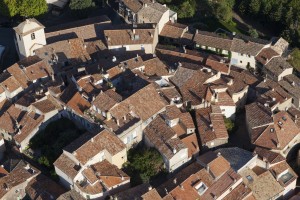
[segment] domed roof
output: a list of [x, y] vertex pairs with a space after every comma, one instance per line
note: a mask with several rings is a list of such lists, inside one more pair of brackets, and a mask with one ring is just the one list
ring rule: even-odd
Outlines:
[[23, 22], [21, 23], [16, 27], [14, 29], [17, 33], [21, 35], [25, 35], [33, 32], [37, 30], [45, 28], [42, 24], [37, 21], [37, 20], [33, 18], [31, 19], [27, 19]]

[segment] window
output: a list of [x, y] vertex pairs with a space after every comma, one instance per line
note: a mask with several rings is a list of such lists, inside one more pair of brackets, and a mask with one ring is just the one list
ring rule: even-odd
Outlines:
[[31, 35], [31, 39], [34, 40], [35, 40], [35, 33], [32, 33]]
[[133, 131], [133, 138], [135, 139], [137, 136], [136, 130], [134, 133]]
[[200, 195], [204, 194], [207, 189], [207, 186], [202, 182], [199, 183], [199, 184], [195, 186], [195, 188], [198, 192], [199, 196]]

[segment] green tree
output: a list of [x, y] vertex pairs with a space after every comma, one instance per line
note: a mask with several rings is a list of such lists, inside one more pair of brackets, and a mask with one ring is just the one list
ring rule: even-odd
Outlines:
[[189, 18], [193, 17], [196, 11], [196, 5], [197, 5], [195, 1], [196, 0], [185, 0], [184, 2], [180, 4], [176, 11], [177, 11], [178, 15], [178, 18]]
[[95, 2], [94, 4], [93, 0], [71, 0], [69, 6], [69, 7], [73, 12], [76, 15], [80, 17], [87, 17], [88, 14], [91, 9], [95, 7]]
[[300, 72], [300, 52], [299, 48], [295, 48], [290, 55], [290, 59], [288, 60], [291, 65], [298, 71]]
[[242, 13], [240, 14], [245, 15], [247, 12], [247, 6], [245, 1], [243, 1], [238, 5], [238, 9], [239, 13]]
[[47, 0], [19, 0], [19, 15], [25, 17], [35, 17], [43, 14], [47, 12], [48, 11], [48, 7], [46, 1]]
[[228, 4], [224, 1], [218, 3], [214, 3], [213, 8], [216, 18], [223, 21], [227, 22], [231, 21], [232, 17], [232, 10]]
[[255, 15], [259, 13], [261, 4], [261, 0], [251, 0], [249, 6], [249, 11], [250, 13]]
[[280, 21], [282, 17], [282, 14], [283, 6], [281, 2], [279, 5], [274, 6], [270, 15], [271, 20], [275, 22], [279, 22]]
[[235, 127], [235, 125], [233, 121], [229, 118], [225, 118], [224, 116], [224, 120], [226, 128], [228, 132], [228, 133], [232, 133]]
[[164, 165], [163, 160], [159, 152], [153, 148], [149, 149], [143, 149], [139, 148], [129, 150], [128, 155], [128, 161], [125, 165], [125, 170], [132, 178], [132, 183], [133, 185], [142, 183], [149, 182], [151, 178], [162, 172], [163, 168]]
[[45, 165], [46, 167], [50, 167], [50, 163], [47, 157], [46, 156], [42, 156], [38, 159], [38, 163], [42, 165]]
[[12, 17], [18, 14], [19, 10], [18, 9], [18, 1], [16, 0], [0, 0], [0, 13], [5, 16], [10, 17]]
[[258, 38], [259, 36], [259, 35], [256, 30], [257, 29], [255, 29], [251, 27], [250, 26], [248, 33], [250, 36], [254, 38]]

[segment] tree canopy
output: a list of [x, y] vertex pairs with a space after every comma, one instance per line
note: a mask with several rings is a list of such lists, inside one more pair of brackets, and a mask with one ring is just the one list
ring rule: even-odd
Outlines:
[[73, 12], [73, 13], [79, 17], [87, 17], [88, 14], [90, 10], [91, 9], [95, 7], [95, 2], [94, 4], [93, 0], [71, 0], [69, 6], [69, 7]]
[[272, 30], [279, 32], [274, 34], [279, 34], [295, 46], [300, 46], [300, 26], [299, 22], [300, 16], [300, 0], [279, 0], [281, 1], [275, 0], [240, 0], [236, 6], [238, 12], [243, 15], [254, 19], [258, 19], [264, 25], [270, 28], [275, 27], [277, 28]]
[[149, 149], [138, 147], [139, 148], [129, 150], [128, 155], [128, 161], [124, 166], [125, 171], [131, 176], [131, 179], [132, 185], [135, 185], [147, 182], [149, 182], [151, 179], [162, 171], [164, 165], [163, 160], [159, 152], [153, 148]]
[[46, 1], [47, 0], [1, 0], [0, 3], [0, 12], [5, 16], [9, 17], [13, 17], [18, 15], [24, 17], [35, 17], [43, 14], [47, 12], [48, 8]]

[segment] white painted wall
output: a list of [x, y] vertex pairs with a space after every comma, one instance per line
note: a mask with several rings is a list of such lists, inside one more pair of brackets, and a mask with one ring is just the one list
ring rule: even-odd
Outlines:
[[222, 112], [222, 113], [226, 118], [230, 118], [234, 117], [236, 110], [236, 106], [220, 106], [220, 108]]
[[35, 36], [35, 38], [33, 41], [31, 38], [31, 34], [20, 36], [17, 32], [16, 35], [16, 39], [19, 51], [20, 57], [21, 58], [22, 58], [34, 55], [33, 51], [39, 48], [43, 47], [43, 45], [46, 45], [46, 40], [45, 36], [44, 29], [41, 29], [34, 32]]
[[252, 68], [256, 68], [256, 61], [254, 56], [246, 55], [248, 54], [243, 54], [236, 52], [232, 52], [231, 57], [231, 64], [241, 68], [246, 69], [247, 64], [249, 63]]

